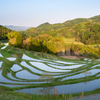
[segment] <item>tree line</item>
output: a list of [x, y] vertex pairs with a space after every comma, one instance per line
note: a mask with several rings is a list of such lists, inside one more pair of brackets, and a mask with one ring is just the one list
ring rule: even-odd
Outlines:
[[23, 35], [22, 35], [18, 32], [12, 32], [8, 33], [9, 44], [13, 46], [23, 48], [29, 50], [35, 51], [48, 53], [53, 54], [59, 55], [57, 54], [65, 55], [69, 55], [68, 53], [69, 51], [70, 55], [82, 56], [91, 57], [98, 58], [99, 56], [99, 48], [94, 48], [94, 47], [83, 44], [76, 44], [70, 43], [72, 44], [68, 43], [65, 43], [62, 38], [58, 37], [54, 37], [47, 34], [40, 35], [35, 37], [27, 37]]

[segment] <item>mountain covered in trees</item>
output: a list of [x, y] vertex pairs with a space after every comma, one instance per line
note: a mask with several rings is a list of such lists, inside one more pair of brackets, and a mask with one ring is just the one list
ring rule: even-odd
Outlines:
[[40, 25], [37, 27], [36, 28], [32, 27], [26, 30], [27, 31], [22, 31], [21, 34], [23, 34], [30, 37], [30, 36], [35, 37], [39, 35], [47, 34], [52, 36], [55, 37], [60, 37], [71, 38], [75, 38], [76, 41], [79, 41], [85, 44], [91, 44], [100, 43], [100, 16], [94, 16], [96, 17], [87, 18], [89, 19], [83, 18], [78, 18], [73, 20], [69, 20], [63, 23], [53, 24], [49, 24], [48, 22]]
[[78, 18], [71, 20], [69, 20], [63, 23], [54, 24], [50, 24], [47, 22], [42, 24], [37, 27], [38, 30], [42, 30], [47, 31], [53, 29], [55, 30], [68, 27], [71, 27], [77, 24], [84, 22], [99, 22], [100, 24], [100, 15], [98, 16], [97, 16], [89, 18]]
[[8, 33], [12, 31], [12, 30], [9, 29], [1, 25], [0, 26], [0, 40], [3, 40], [8, 38], [7, 35]]

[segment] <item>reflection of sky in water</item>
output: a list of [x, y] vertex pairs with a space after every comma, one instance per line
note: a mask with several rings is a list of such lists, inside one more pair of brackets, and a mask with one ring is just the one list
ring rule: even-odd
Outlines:
[[[46, 83], [45, 81], [41, 82], [19, 82], [22, 83], [28, 84], [31, 83], [29, 84], [34, 83], [35, 84]], [[18, 79], [13, 77], [10, 72], [9, 74], [8, 72], [7, 76], [12, 79], [22, 81]]]
[[[85, 84], [84, 82], [80, 83], [73, 84], [67, 85], [54, 86], [53, 88], [50, 89], [50, 93], [52, 90], [54, 94], [54, 89], [55, 87], [55, 92], [57, 88], [59, 94], [63, 94], [64, 91], [64, 94], [73, 93], [78, 93], [82, 92], [91, 91], [97, 88], [100, 88], [100, 79], [95, 79], [97, 80], [90, 81]], [[31, 88], [29, 89], [22, 89], [18, 91], [20, 92], [31, 93], [35, 93], [36, 95], [37, 91], [36, 93], [37, 89], [37, 88]], [[39, 90], [43, 90], [43, 87], [39, 87], [41, 88], [38, 88], [38, 94], [39, 92]], [[48, 92], [48, 87], [47, 90]], [[18, 92], [17, 89], [16, 91]]]
[[[20, 64], [25, 67], [28, 68], [35, 73], [42, 74], [44, 72], [42, 71], [41, 71], [29, 65], [24, 61], [23, 60]], [[48, 74], [55, 75], [59, 75], [63, 73], [50, 73]], [[60, 76], [56, 76], [54, 77], [58, 77]]]
[[0, 56], [1, 57], [3, 57], [1, 53]]
[[11, 61], [15, 61], [17, 59], [13, 57], [9, 57], [11, 58], [5, 58]]
[[8, 46], [5, 46], [0, 49], [4, 49]]
[[41, 61], [42, 60], [35, 59], [28, 56], [24, 54], [23, 55], [22, 59], [29, 60], [37, 61]]
[[90, 68], [94, 68], [100, 66], [100, 64], [96, 65], [95, 65]]
[[15, 64], [11, 67], [11, 70], [16, 71], [18, 71], [22, 69], [19, 65]]
[[68, 62], [60, 61], [54, 61], [56, 62], [64, 64], [76, 64], [72, 62]]
[[20, 80], [16, 78], [11, 75], [11, 73], [7, 73], [7, 76], [12, 79], [15, 80]]
[[74, 100], [100, 100], [100, 94], [94, 94], [90, 95], [81, 97], [79, 97], [76, 99]]
[[72, 70], [63, 70], [52, 68], [42, 63], [38, 62], [30, 62], [32, 65], [40, 69], [50, 72], [67, 72]]
[[2, 67], [2, 63], [4, 62], [0, 62], [0, 69]]
[[20, 64], [27, 68], [28, 68], [35, 73], [42, 74], [44, 72], [39, 70], [38, 70], [33, 67], [32, 67], [29, 65], [24, 61], [23, 60]]
[[71, 69], [80, 67], [84, 65], [85, 64], [77, 65], [65, 66], [60, 66], [48, 64], [49, 65], [56, 68], [65, 69]]
[[100, 72], [100, 69], [94, 69], [90, 70], [86, 72], [82, 73], [72, 76], [67, 77], [62, 79], [62, 81], [68, 79], [72, 79], [84, 77], [92, 75], [94, 75], [99, 72]]
[[53, 61], [55, 60], [46, 59], [40, 58], [41, 60], [41, 62], [46, 62], [50, 64], [59, 65], [64, 65], [56, 62]]
[[63, 64], [56, 63], [52, 62], [46, 62], [49, 64], [57, 65], [61, 66], [62, 65], [63, 67]]
[[[34, 84], [32, 83], [36, 84], [43, 83], [47, 83], [45, 82], [23, 82], [13, 81], [6, 78], [2, 76], [2, 71], [0, 71], [0, 82], [13, 83], [14, 83], [27, 84]], [[27, 74], [23, 74], [22, 72], [23, 76], [26, 76], [30, 74], [25, 73]], [[33, 74], [33, 76], [34, 76], [34, 75]]]
[[18, 78], [29, 79], [39, 79], [39, 76], [31, 73], [26, 70], [22, 70], [22, 71], [16, 73], [16, 75]]
[[2, 71], [0, 71], [0, 82], [13, 83], [20, 83], [22, 82], [18, 82], [10, 80], [2, 76]]
[[8, 43], [4, 43], [4, 45], [8, 46]]
[[8, 45], [8, 43], [4, 43], [5, 46], [0, 49], [5, 49]]
[[100, 76], [100, 74], [99, 74], [95, 76]]

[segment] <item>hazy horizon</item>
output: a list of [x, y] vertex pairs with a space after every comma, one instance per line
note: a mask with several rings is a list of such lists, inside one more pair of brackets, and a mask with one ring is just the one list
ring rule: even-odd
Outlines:
[[51, 24], [60, 23], [62, 23], [68, 20], [71, 20], [77, 18], [89, 18], [95, 16], [100, 15], [100, 11], [99, 10], [100, 8], [99, 3], [100, 5], [100, 0], [67, 0], [34, 0], [0, 0], [0, 25], [6, 25], [21, 26], [32, 27], [36, 27], [43, 23], [48, 22]]

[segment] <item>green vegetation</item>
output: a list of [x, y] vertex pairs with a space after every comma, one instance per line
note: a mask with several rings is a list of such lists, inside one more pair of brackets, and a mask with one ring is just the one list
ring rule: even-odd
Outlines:
[[[49, 34], [49, 35], [57, 37], [60, 36], [58, 37], [63, 37], [63, 36], [67, 38], [73, 38], [71, 37], [77, 38], [76, 33], [75, 35], [75, 31], [78, 35], [78, 31], [81, 35], [80, 30], [80, 28], [82, 33], [86, 32], [85, 33], [87, 34], [92, 31], [92, 32], [94, 31], [89, 29], [91, 29], [91, 25], [96, 24], [100, 25], [100, 16], [96, 16], [88, 19], [84, 18], [79, 18], [67, 21], [63, 23], [54, 24], [50, 24], [47, 22], [43, 24], [42, 24], [35, 28], [31, 28], [25, 31], [21, 32], [21, 33], [26, 35], [29, 36], [35, 37], [39, 35], [45, 34]], [[84, 24], [87, 23], [87, 25]], [[91, 23], [90, 25], [88, 24]], [[99, 31], [98, 28], [97, 30]], [[93, 27], [95, 27], [94, 25]], [[96, 34], [98, 34], [97, 32]], [[81, 42], [83, 42], [82, 40]]]
[[27, 29], [24, 34], [25, 34], [25, 35], [30, 37], [30, 36], [34, 37], [38, 35], [38, 30], [36, 28], [30, 27], [32, 28]]
[[92, 47], [94, 46], [89, 46], [84, 44], [78, 43], [80, 44], [71, 42], [65, 42], [69, 39], [63, 39], [59, 37], [53, 37], [47, 34], [40, 35], [36, 37], [27, 37], [23, 36], [18, 32], [10, 32], [12, 33], [8, 33], [9, 43], [9, 44], [14, 46], [17, 47], [23, 48], [29, 50], [40, 52], [50, 53], [52, 54], [61, 55], [66, 56], [64, 55], [80, 56], [90, 57], [91, 59], [91, 57], [95, 58], [99, 58], [99, 47], [97, 48]]
[[78, 19], [70, 20], [69, 20], [61, 24], [62, 23], [54, 24], [50, 24], [47, 22], [38, 26], [37, 28], [39, 31], [43, 31], [44, 29], [44, 31], [53, 30], [51, 29], [56, 30], [63, 28], [70, 27], [71, 27], [76, 24], [83, 22], [88, 22], [88, 19], [82, 18], [76, 18]]
[[99, 39], [100, 41], [100, 25], [96, 23], [96, 24], [89, 22], [84, 22], [82, 23], [81, 23], [70, 28], [66, 31], [66, 35], [68, 33], [70, 33], [70, 36], [75, 38], [77, 42], [78, 41], [79, 41], [85, 44], [96, 44], [100, 43]]
[[[10, 46], [9, 46], [4, 49], [5, 50], [0, 49], [0, 53], [4, 56], [2, 57], [0, 57], [0, 62], [3, 61], [2, 68], [1, 66], [0, 70], [4, 70], [2, 72], [2, 76], [8, 79], [8, 80], [12, 80], [12, 81], [16, 82], [16, 83], [2, 82], [0, 82], [2, 84], [0, 87], [0, 99], [3, 100], [8, 100], [12, 99], [17, 100], [33, 100], [31, 99], [38, 100], [63, 100], [74, 99], [75, 96], [82, 96], [80, 97], [87, 95], [93, 94], [100, 93], [100, 89], [99, 88], [92, 91], [79, 93], [71, 94], [66, 94], [62, 93], [62, 95], [58, 93], [58, 90], [56, 89], [52, 91], [51, 91], [46, 88], [49, 87], [51, 88], [57, 85], [62, 85], [73, 84], [78, 83], [91, 81], [100, 78], [100, 76], [96, 76], [100, 74], [100, 72], [96, 73], [95, 75], [91, 75], [87, 73], [85, 73], [85, 76], [81, 78], [71, 79], [66, 80], [62, 81], [61, 81], [62, 79], [70, 76], [77, 75], [81, 73], [86, 72], [90, 70], [92, 66], [96, 65], [100, 63], [99, 59], [92, 60], [90, 63], [89, 60], [86, 61], [82, 59], [83, 60], [70, 60], [62, 58], [59, 57], [55, 55], [51, 55], [46, 53], [41, 52], [29, 51], [22, 49], [17, 48]], [[58, 63], [56, 62], [56, 66], [57, 64], [61, 64], [57, 66], [68, 66], [78, 64], [86, 64], [81, 67], [77, 68], [71, 70], [71, 72], [56, 74], [60, 77], [56, 78], [53, 77], [57, 75], [51, 75], [51, 73], [46, 72], [43, 70], [39, 70], [41, 69], [37, 68], [29, 63], [31, 61], [17, 57], [15, 61], [11, 61], [6, 58], [11, 57], [15, 54], [25, 54], [30, 57], [36, 59], [36, 62], [37, 62], [37, 60], [42, 60], [42, 61], [42, 63], [50, 67], [52, 66], [48, 65], [49, 62], [55, 63], [55, 61], [63, 61], [68, 62], [72, 62], [76, 64], [62, 64], [60, 62]], [[40, 76], [39, 78], [41, 79], [25, 79], [16, 77], [16, 73], [21, 71], [23, 70], [27, 70], [30, 73], [35, 75], [39, 75]], [[41, 92], [45, 95], [39, 95], [40, 91], [35, 92], [38, 94], [29, 94], [21, 93], [17, 92], [16, 94], [15, 90], [35, 88], [39, 88], [40, 87], [44, 87], [45, 90]], [[21, 85], [23, 84], [21, 83], [17, 83], [18, 82], [40, 82], [42, 81], [46, 81], [46, 83], [32, 84], [25, 84], [25, 83], [22, 85], [26, 85], [27, 86], [17, 87], [12, 87], [14, 88], [7, 87], [5, 86], [4, 88], [3, 84], [6, 85]], [[23, 61], [24, 61], [29, 65], [34, 68], [43, 72], [42, 74], [39, 74], [35, 72], [33, 72], [24, 66], [23, 67], [20, 63]], [[22, 70], [17, 71], [15, 71], [11, 70], [11, 67], [15, 64], [19, 64], [17, 65], [21, 66]], [[12, 76], [17, 79], [21, 79], [20, 80], [16, 80], [11, 78], [6, 74], [11, 73]], [[100, 69], [99, 66], [94, 69]], [[40, 36], [40, 38], [41, 38], [43, 39], [44, 38]], [[61, 75], [65, 75], [66, 76], [61, 76]], [[44, 91], [47, 89], [48, 91]], [[2, 44], [3, 46], [5, 45], [3, 44]], [[38, 61], [39, 63], [41, 61]], [[42, 59], [47, 59], [45, 60]], [[77, 46], [76, 47], [77, 49]], [[46, 93], [48, 94], [45, 94]]]
[[[18, 82], [37, 82], [46, 81], [46, 83], [40, 84], [42, 83], [36, 84], [24, 84], [27, 86], [18, 87], [14, 87], [12, 88], [8, 87], [0, 86], [0, 99], [3, 100], [7, 100], [11, 99], [18, 100], [33, 100], [31, 99], [38, 100], [66, 100], [74, 98], [76, 96], [82, 96], [80, 97], [87, 95], [98, 93], [100, 92], [100, 90], [99, 88], [92, 91], [72, 94], [66, 94], [62, 93], [62, 95], [59, 95], [58, 90], [56, 89], [52, 90], [54, 91], [50, 91], [47, 89], [49, 91], [42, 91], [42, 94], [44, 93], [44, 95], [40, 95], [40, 91], [37, 91], [37, 94], [28, 94], [16, 92], [13, 92], [16, 90], [34, 88], [44, 87], [45, 90], [46, 88], [46, 86], [52, 87], [58, 85], [64, 85], [77, 83], [86, 82], [97, 79], [99, 79], [100, 77], [99, 75], [98, 77], [96, 76], [100, 74], [100, 72], [95, 74], [96, 75], [85, 75], [85, 77], [80, 78], [72, 79], [61, 81], [63, 78], [75, 75], [77, 75], [85, 71], [85, 72], [90, 70], [92, 66], [96, 65], [100, 63], [99, 59], [92, 60], [89, 64], [89, 60], [86, 61], [82, 59], [83, 60], [70, 60], [58, 57], [59, 56], [51, 55], [46, 53], [29, 51], [22, 49], [17, 48], [10, 46], [9, 46], [3, 50], [0, 49], [0, 53], [5, 57], [0, 57], [0, 62], [3, 61], [2, 68], [1, 66], [0, 70], [3, 70], [2, 75], [4, 77], [8, 79], [9, 80], [15, 81], [16, 83], [3, 82], [0, 82], [2, 84], [7, 85], [5, 84], [14, 85], [22, 85], [21, 83], [17, 83]], [[22, 71], [20, 70], [15, 72], [11, 70], [11, 67], [15, 64], [17, 64], [22, 67], [22, 70], [26, 70], [30, 73], [37, 75], [39, 75], [35, 73], [37, 72], [33, 72], [24, 66], [23, 67], [20, 63], [23, 61], [24, 61], [29, 65], [34, 68], [37, 68], [28, 63], [31, 61], [17, 57], [15, 61], [11, 61], [6, 58], [14, 56], [12, 55], [14, 54], [18, 54], [18, 53], [22, 54], [26, 54], [28, 56], [33, 58], [37, 60], [42, 60], [42, 61], [44, 64], [49, 66], [48, 63], [50, 62], [54, 63], [55, 61], [59, 61], [72, 62], [78, 64], [86, 64], [79, 68], [74, 69], [73, 68], [71, 72], [58, 74], [59, 77], [57, 78], [55, 78], [53, 77], [57, 75], [51, 76], [51, 74], [42, 70], [44, 72], [41, 74], [39, 74], [41, 79], [41, 81], [38, 79], [33, 80], [31, 79], [25, 79], [19, 78], [21, 80], [15, 80], [7, 76], [7, 73], [11, 73], [13, 77], [19, 79], [16, 77], [16, 73]], [[73, 64], [62, 64], [60, 62], [55, 64], [61, 64], [61, 65], [58, 66], [66, 66], [75, 65]], [[94, 69], [100, 69], [99, 66]], [[62, 75], [66, 75], [61, 77], [60, 76]], [[46, 93], [48, 94], [45, 95], [45, 93]], [[45, 60], [42, 59], [47, 59]], [[37, 69], [39, 70], [41, 69]]]
[[[95, 58], [99, 58], [100, 52], [99, 54], [100, 48], [99, 46], [100, 42], [100, 16], [96, 16], [88, 19], [83, 18], [79, 18], [68, 21], [65, 22], [61, 24], [62, 23], [54, 24], [50, 24], [47, 22], [38, 26], [37, 28], [31, 28], [25, 31], [19, 32], [23, 35], [22, 36], [20, 40], [20, 42], [18, 46], [19, 47], [24, 48], [30, 50], [41, 52], [45, 52], [53, 54], [61, 55], [62, 56], [66, 55], [79, 56], [91, 57]], [[96, 48], [92, 45], [97, 45]], [[13, 41], [15, 39], [13, 38], [12, 38]], [[17, 44], [16, 45], [12, 44], [10, 44], [16, 46]], [[10, 40], [11, 41], [11, 38], [9, 38]], [[9, 43], [11, 43], [10, 41]], [[19, 42], [19, 39], [18, 40]], [[90, 46], [91, 45], [93, 46]]]
[[41, 31], [44, 31], [53, 30], [51, 29], [56, 30], [62, 29], [67, 27], [71, 27], [77, 24], [84, 22], [100, 22], [100, 15], [98, 16], [96, 16], [88, 19], [86, 18], [78, 18], [71, 20], [69, 20], [63, 23], [54, 24], [50, 24], [47, 22], [38, 26], [39, 27], [35, 28]]
[[7, 38], [7, 34], [13, 30], [7, 29], [9, 28], [3, 27], [1, 24], [0, 27], [0, 40], [8, 39]]
[[18, 32], [12, 32], [7, 34], [9, 40], [9, 44], [17, 47], [22, 47], [22, 35]]
[[14, 100], [12, 99], [17, 100], [77, 100], [75, 99], [80, 98], [80, 100], [84, 98], [84, 96], [89, 95], [90, 95], [91, 100], [92, 100], [92, 94], [95, 94], [96, 90], [98, 94], [99, 92], [100, 94], [100, 89], [95, 90], [90, 92], [85, 92], [74, 94], [69, 94], [65, 95], [67, 94], [63, 94], [61, 95], [57, 94], [57, 91], [55, 91], [55, 95], [51, 94], [52, 95], [39, 95], [38, 92], [35, 96], [35, 94], [31, 94], [19, 93], [20, 92], [17, 93], [12, 91], [8, 91], [10, 90], [0, 88], [0, 99], [3, 100]]
[[[42, 32], [41, 30], [40, 33], [40, 34], [48, 34], [55, 37], [62, 37], [71, 38], [75, 38], [75, 41], [79, 41], [85, 44], [99, 44], [100, 42], [100, 24], [91, 22], [83, 22], [78, 24], [71, 26], [73, 27], [67, 27], [57, 30], [52, 29], [47, 31]], [[39, 33], [35, 34], [34, 32], [34, 36], [38, 34], [39, 34]]]

